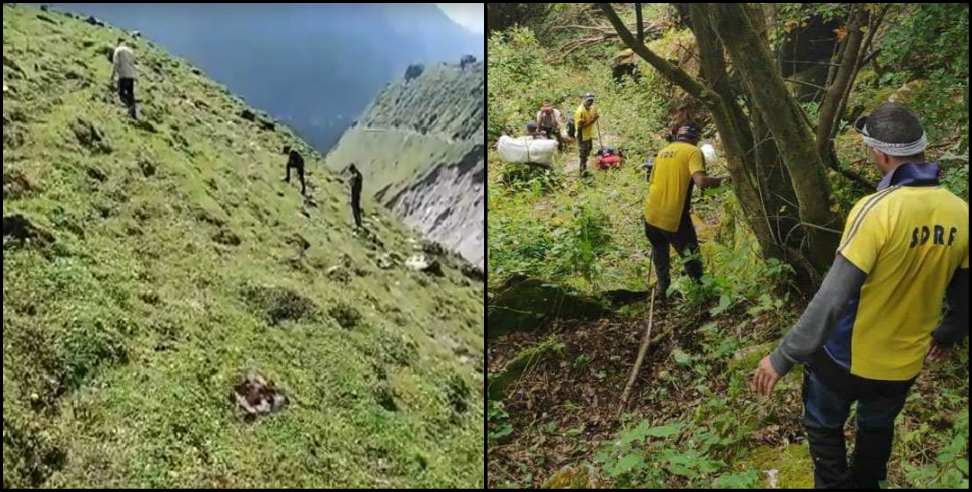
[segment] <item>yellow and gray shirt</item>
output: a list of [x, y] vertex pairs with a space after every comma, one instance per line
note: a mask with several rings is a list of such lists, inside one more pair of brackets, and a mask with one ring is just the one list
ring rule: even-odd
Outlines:
[[[827, 358], [853, 376], [879, 381], [907, 381], [918, 375], [933, 337], [941, 344], [950, 345], [968, 335], [968, 313], [969, 223], [968, 206], [964, 201], [940, 186], [937, 179], [938, 167], [933, 164], [903, 164], [883, 179], [877, 193], [862, 198], [852, 209], [843, 233], [836, 259], [820, 289], [797, 323], [787, 334], [770, 359], [774, 367], [782, 376], [796, 362], [807, 362], [820, 349]], [[949, 311], [940, 325], [939, 320], [946, 293], [949, 299]]]

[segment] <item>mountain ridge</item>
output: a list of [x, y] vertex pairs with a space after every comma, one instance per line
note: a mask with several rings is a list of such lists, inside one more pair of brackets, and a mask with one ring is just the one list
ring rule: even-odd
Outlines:
[[439, 63], [430, 66], [412, 65], [403, 78], [388, 85], [374, 100], [328, 155], [328, 168], [337, 171], [354, 162], [361, 168], [371, 189], [366, 191], [428, 237], [457, 252], [480, 270], [484, 266], [485, 156], [483, 121], [485, 71], [482, 61], [466, 64]]

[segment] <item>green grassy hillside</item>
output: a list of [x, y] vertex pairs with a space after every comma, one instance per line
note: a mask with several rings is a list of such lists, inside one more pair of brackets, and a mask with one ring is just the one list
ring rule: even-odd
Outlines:
[[[371, 487], [380, 486], [483, 487], [483, 283], [463, 276], [454, 257], [441, 255], [443, 276], [410, 270], [404, 261], [423, 247], [392, 215], [370, 200], [364, 203], [371, 235], [353, 236], [346, 186], [323, 167], [323, 159], [278, 123], [274, 129], [240, 116], [247, 105], [194, 68], [143, 39], [131, 40], [141, 70], [135, 93], [141, 102], [141, 121], [130, 120], [107, 83], [111, 68], [106, 54], [122, 31], [90, 25], [60, 13], [3, 5], [3, 248], [3, 421], [4, 487]], [[230, 399], [232, 388], [250, 368], [262, 372], [289, 396], [292, 404], [273, 416], [246, 423]], [[301, 200], [297, 186], [282, 183], [285, 143], [301, 146], [308, 162], [309, 200]]]

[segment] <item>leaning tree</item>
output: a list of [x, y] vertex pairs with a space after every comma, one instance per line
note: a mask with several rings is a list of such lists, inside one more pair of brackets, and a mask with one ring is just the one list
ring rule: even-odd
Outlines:
[[855, 77], [862, 64], [870, 59], [873, 36], [888, 7], [848, 4], [845, 30], [830, 65], [817, 120], [812, 122], [787, 88], [778, 63], [770, 48], [764, 6], [750, 4], [674, 4], [681, 19], [694, 33], [699, 53], [699, 74], [697, 78], [654, 53], [631, 33], [609, 3], [596, 4], [606, 16], [624, 43], [668, 80], [702, 103], [710, 114], [722, 141], [734, 192], [764, 256], [780, 259], [794, 267], [800, 287], [809, 292], [832, 262], [840, 236], [842, 220], [832, 209], [830, 188], [825, 171], [830, 167], [861, 185], [873, 189], [873, 185], [841, 166], [835, 154], [833, 141]]

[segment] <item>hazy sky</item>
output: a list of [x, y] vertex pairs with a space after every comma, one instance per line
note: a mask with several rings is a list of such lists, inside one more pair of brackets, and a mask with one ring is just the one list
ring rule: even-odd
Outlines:
[[480, 34], [484, 33], [484, 3], [439, 3], [435, 4], [448, 15], [451, 19], [470, 30]]

